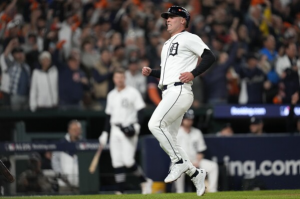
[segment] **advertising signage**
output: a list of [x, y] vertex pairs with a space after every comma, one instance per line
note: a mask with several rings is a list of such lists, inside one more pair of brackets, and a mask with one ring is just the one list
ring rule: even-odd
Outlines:
[[[244, 118], [256, 116], [257, 117], [265, 117], [272, 118], [285, 117], [289, 115], [291, 107], [288, 105], [216, 105], [214, 108], [214, 117], [217, 118], [237, 118], [246, 117]], [[293, 111], [295, 116], [300, 116], [300, 106], [296, 106]]]

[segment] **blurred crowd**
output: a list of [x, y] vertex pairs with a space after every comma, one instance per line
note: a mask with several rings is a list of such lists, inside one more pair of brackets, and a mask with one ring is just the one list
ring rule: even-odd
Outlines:
[[300, 60], [300, 0], [173, 0], [167, 1], [159, 0], [2, 0], [0, 4], [0, 41], [1, 90], [0, 99], [2, 107], [9, 107], [16, 110], [29, 108], [33, 111], [45, 109], [67, 108], [100, 110], [105, 106], [107, 93], [114, 88], [112, 77], [113, 71], [118, 68], [126, 69], [126, 84], [136, 88], [140, 91], [148, 105], [157, 105], [161, 99], [161, 94], [157, 86], [158, 80], [152, 77], [143, 77], [140, 70], [144, 66], [160, 68], [160, 52], [163, 44], [170, 37], [165, 27], [165, 20], [159, 16], [173, 4], [184, 6], [190, 11], [191, 19], [188, 31], [198, 35], [210, 47], [217, 59], [214, 65], [204, 74], [194, 80], [194, 100], [193, 108], [197, 108], [204, 104], [212, 105], [229, 103], [250, 104], [258, 104], [265, 103], [274, 104], [291, 103], [292, 95], [298, 95], [299, 90]]

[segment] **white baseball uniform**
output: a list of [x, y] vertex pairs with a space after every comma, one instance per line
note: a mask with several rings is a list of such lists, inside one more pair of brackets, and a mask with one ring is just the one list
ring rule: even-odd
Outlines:
[[114, 168], [116, 168], [124, 166], [128, 167], [132, 166], [135, 162], [134, 157], [136, 149], [138, 138], [138, 134], [136, 134], [130, 138], [126, 137], [124, 133], [120, 129], [117, 125], [120, 124], [124, 127], [134, 123], [135, 130], [139, 133], [140, 127], [137, 123], [137, 112], [145, 107], [145, 104], [140, 93], [134, 88], [127, 85], [123, 90], [119, 91], [116, 88], [109, 92], [107, 99], [107, 103], [105, 113], [111, 116], [110, 121], [111, 126], [110, 137], [110, 152], [112, 160], [112, 164]]
[[[193, 95], [191, 86], [193, 81], [180, 85], [174, 86], [174, 82], [180, 82], [179, 78], [181, 73], [186, 72], [190, 72], [195, 68], [199, 58], [205, 49], [209, 49], [205, 43], [197, 35], [184, 31], [173, 36], [168, 40], [165, 43], [162, 49], [161, 56], [161, 73], [159, 86], [163, 91], [162, 96], [162, 100], [155, 110], [148, 124], [149, 128], [152, 133], [160, 143], [161, 146], [169, 156], [172, 162], [174, 163], [182, 159], [188, 160], [188, 158], [184, 151], [180, 147], [177, 142], [177, 135], [184, 113], [191, 107], [193, 100]], [[190, 169], [194, 169], [191, 163]], [[167, 86], [167, 89], [163, 88]]]
[[[192, 127], [189, 133], [186, 132], [183, 127], [180, 127], [178, 132], [178, 136], [177, 137], [178, 143], [184, 150], [192, 162], [197, 161], [197, 153], [205, 151], [207, 148], [202, 133], [199, 129]], [[209, 192], [215, 192], [217, 191], [218, 179], [218, 164], [210, 160], [206, 159], [202, 159], [199, 163], [199, 167], [205, 169], [208, 173]], [[185, 175], [181, 175], [181, 176], [175, 183], [176, 192], [179, 193], [183, 193], [184, 191], [184, 181]]]

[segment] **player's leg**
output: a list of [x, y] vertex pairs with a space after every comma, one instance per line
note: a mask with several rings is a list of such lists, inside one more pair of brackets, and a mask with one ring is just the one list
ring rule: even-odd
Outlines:
[[163, 94], [163, 98], [155, 110], [148, 124], [149, 129], [159, 142], [164, 151], [168, 154], [170, 158], [172, 163], [175, 163], [181, 160], [181, 156], [176, 145], [173, 140], [172, 136], [168, 129], [171, 124], [179, 119], [186, 111], [191, 105], [193, 100], [193, 95], [189, 94], [184, 94], [183, 96], [180, 92], [164, 91], [169, 93]]
[[206, 170], [208, 174], [208, 180], [209, 188], [209, 192], [217, 192], [218, 182], [218, 174], [219, 176], [218, 164], [215, 162], [210, 160], [204, 159], [202, 159], [200, 163], [200, 167]]
[[[188, 169], [185, 173], [189, 176], [191, 180], [194, 184], [197, 190], [197, 195], [200, 196], [204, 194], [205, 188], [205, 183], [206, 171], [203, 169], [198, 169], [193, 165], [189, 159], [188, 155], [186, 153], [180, 145], [178, 145], [177, 141], [177, 137], [178, 131], [180, 127], [184, 113], [183, 115], [173, 122], [168, 128], [169, 131], [172, 136], [173, 140], [176, 145], [179, 152], [182, 158], [188, 165]], [[171, 174], [172, 173], [172, 169], [170, 173], [165, 180], [166, 181]], [[187, 108], [185, 112], [188, 110]], [[173, 165], [176, 166], [176, 164]]]
[[183, 160], [188, 163], [189, 167], [189, 168], [186, 172], [186, 173], [188, 176], [192, 176], [196, 171], [196, 167], [192, 164], [188, 156], [182, 147], [178, 144], [177, 139], [177, 137], [180, 126], [181, 125], [184, 114], [180, 117], [169, 126], [169, 131], [172, 136], [173, 140], [176, 145], [181, 156]]
[[124, 192], [126, 177], [126, 168], [123, 162], [122, 155], [123, 146], [122, 145], [121, 138], [120, 138], [122, 135], [119, 131], [118, 127], [114, 126], [111, 127], [110, 144], [110, 153], [112, 161], [112, 165], [114, 169], [115, 177], [115, 181], [117, 185], [117, 192], [115, 193], [122, 193]]
[[141, 184], [142, 193], [144, 194], [148, 194], [152, 193], [152, 183], [153, 183], [151, 179], [147, 178], [142, 169], [136, 162], [134, 157], [135, 155], [137, 145], [138, 141], [138, 135], [136, 135], [130, 138], [126, 137], [124, 133], [123, 136], [124, 136], [121, 141], [123, 147], [122, 154], [122, 158], [127, 170], [127, 172], [129, 172], [136, 176], [139, 180]]

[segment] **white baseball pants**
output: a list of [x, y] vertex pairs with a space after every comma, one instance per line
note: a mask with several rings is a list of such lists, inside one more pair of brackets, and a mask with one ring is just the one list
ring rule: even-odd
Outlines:
[[192, 92], [191, 85], [187, 84], [178, 86], [170, 86], [167, 90], [163, 91], [163, 95], [161, 101], [153, 113], [151, 118], [148, 124], [149, 129], [159, 142], [163, 150], [168, 154], [170, 158], [172, 163], [178, 162], [181, 158], [188, 160], [187, 156], [177, 143], [177, 137], [178, 131], [185, 113], [191, 106], [194, 98]]
[[117, 168], [122, 167], [124, 166], [128, 168], [134, 165], [135, 161], [135, 159], [134, 158], [138, 140], [138, 136], [137, 134], [130, 138], [126, 137], [124, 133], [120, 130], [120, 128], [114, 125], [111, 126], [110, 141], [110, 153], [112, 161], [112, 164], [113, 168]]
[[[202, 159], [199, 164], [200, 168], [205, 169], [208, 173], [208, 192], [217, 192], [218, 182], [218, 173], [219, 175], [218, 164], [215, 162], [210, 160], [204, 159]], [[184, 189], [185, 175], [181, 175], [181, 177], [175, 181], [175, 188], [177, 193], [184, 193]]]

